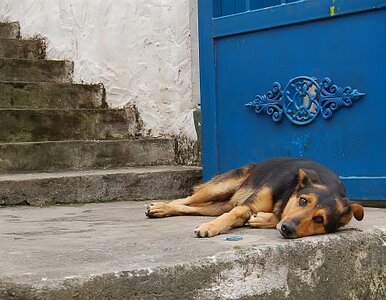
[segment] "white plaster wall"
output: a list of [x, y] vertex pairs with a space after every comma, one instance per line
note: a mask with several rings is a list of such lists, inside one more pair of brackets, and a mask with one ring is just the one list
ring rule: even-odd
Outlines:
[[192, 78], [197, 72], [192, 70], [192, 52], [189, 20], [194, 14], [194, 0], [0, 0], [0, 20], [16, 21], [20, 23], [22, 36], [26, 38], [39, 34], [47, 39], [48, 59], [69, 59], [74, 61], [75, 65], [74, 81], [79, 82], [101, 82], [106, 86], [108, 103], [115, 107], [121, 107], [131, 103], [136, 105], [145, 124], [153, 136], [166, 134], [183, 135], [192, 139], [196, 138], [192, 114], [192, 110], [197, 102], [198, 89], [196, 86], [194, 100], [192, 94]]

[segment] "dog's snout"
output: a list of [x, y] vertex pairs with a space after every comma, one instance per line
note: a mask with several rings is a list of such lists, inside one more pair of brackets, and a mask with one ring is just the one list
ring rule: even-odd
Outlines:
[[293, 226], [292, 226], [288, 224], [284, 223], [285, 224], [282, 224], [281, 228], [282, 232], [289, 235], [292, 234], [294, 230]]
[[280, 229], [281, 234], [286, 238], [290, 238], [294, 237], [295, 230], [295, 226], [291, 223], [286, 222], [281, 224]]

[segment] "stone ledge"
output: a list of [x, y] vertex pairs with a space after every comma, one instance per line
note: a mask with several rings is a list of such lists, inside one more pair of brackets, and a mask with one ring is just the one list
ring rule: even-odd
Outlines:
[[105, 92], [102, 84], [63, 84], [52, 82], [0, 82], [0, 88], [1, 92], [0, 97], [0, 108], [5, 109], [86, 109], [107, 108], [108, 106], [105, 100]]
[[44, 59], [46, 55], [45, 50], [45, 44], [43, 39], [29, 39], [31, 40], [12, 39], [0, 38], [0, 57], [10, 58], [33, 59]]
[[0, 81], [13, 81], [42, 82], [49, 82], [68, 83], [72, 82], [73, 70], [74, 66], [72, 61], [56, 60], [33, 60], [27, 59], [5, 58], [0, 57]]
[[168, 166], [134, 167], [100, 170], [90, 170], [44, 173], [29, 173], [0, 175], [0, 205], [16, 205], [25, 204], [36, 206], [58, 204], [76, 204], [98, 202], [125, 201], [137, 201], [153, 199], [172, 199], [189, 195], [193, 186], [199, 183], [201, 179], [201, 168], [170, 165]]
[[137, 136], [141, 131], [142, 125], [138, 118], [137, 112], [131, 108], [123, 109], [76, 109], [70, 110], [48, 109], [0, 109], [0, 142], [27, 142], [94, 139], [98, 140], [121, 139], [127, 139]]
[[0, 249], [9, 255], [0, 257], [2, 269], [0, 281], [0, 297], [6, 299], [231, 299], [333, 299], [383, 299], [386, 295], [386, 211], [378, 209], [366, 209], [365, 222], [353, 222], [346, 230], [333, 234], [293, 240], [283, 240], [276, 230], [260, 230], [244, 228], [234, 230], [229, 234], [242, 236], [243, 240], [236, 242], [224, 241], [224, 235], [209, 239], [194, 239], [192, 232], [194, 226], [209, 219], [204, 217], [183, 217], [152, 220], [143, 217], [143, 205], [136, 203], [108, 203], [73, 207], [27, 208], [9, 208], [0, 210], [0, 234], [4, 237]]
[[171, 165], [176, 163], [174, 148], [175, 144], [173, 139], [149, 139], [113, 140], [82, 140], [16, 143], [0, 143], [0, 173], [23, 172], [43, 172], [96, 169], [103, 169], [136, 166], [165, 165]]

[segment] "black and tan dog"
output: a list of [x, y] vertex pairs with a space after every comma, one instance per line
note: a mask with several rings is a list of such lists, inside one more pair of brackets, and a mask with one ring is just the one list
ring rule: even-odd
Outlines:
[[151, 218], [155, 218], [182, 215], [193, 215], [218, 216], [218, 218], [198, 226], [194, 232], [199, 237], [211, 237], [222, 233], [231, 228], [247, 225], [258, 228], [277, 228], [285, 238], [295, 238], [333, 232], [350, 221], [353, 215], [358, 220], [362, 220], [364, 215], [363, 207], [358, 204], [350, 203], [346, 196], [345, 188], [337, 176], [327, 168], [311, 160], [287, 158], [275, 158], [261, 163], [250, 164], [215, 177], [210, 181], [195, 188], [192, 196], [167, 203], [161, 202], [149, 205], [145, 214]]

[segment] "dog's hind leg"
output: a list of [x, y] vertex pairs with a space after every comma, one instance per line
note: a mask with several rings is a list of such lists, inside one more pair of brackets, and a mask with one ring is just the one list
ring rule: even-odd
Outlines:
[[214, 216], [218, 216], [230, 211], [234, 207], [231, 202], [227, 201], [222, 202], [218, 202], [204, 206], [192, 206], [177, 204], [159, 202], [159, 203], [150, 204], [146, 214], [150, 218], [156, 218], [172, 216], [185, 215], [193, 215]]
[[200, 205], [206, 203], [210, 203], [218, 201], [223, 201], [229, 199], [239, 188], [245, 180], [249, 175], [250, 168], [254, 168], [255, 164], [250, 164], [248, 165], [228, 172], [220, 175], [216, 176], [208, 182], [204, 184], [199, 185], [194, 188], [192, 196], [186, 198], [180, 199], [175, 200], [169, 203], [175, 204], [190, 205]]
[[[152, 215], [152, 209], [158, 209], [167, 204], [170, 205], [176, 205], [197, 206], [204, 207], [212, 204], [216, 202], [226, 202], [239, 188], [248, 176], [250, 169], [254, 167], [254, 163], [244, 167], [230, 171], [215, 177], [207, 183], [195, 187], [192, 195], [188, 197], [171, 201], [170, 203], [158, 202], [149, 205], [145, 214], [148, 216]], [[171, 209], [167, 216], [177, 215], [179, 214], [172, 214]], [[198, 214], [206, 215], [204, 212]], [[183, 214], [189, 214], [188, 212]], [[155, 217], [154, 213], [152, 217]]]

